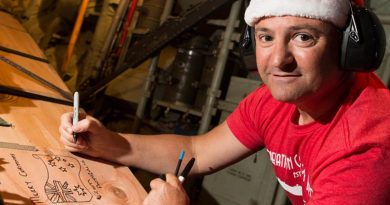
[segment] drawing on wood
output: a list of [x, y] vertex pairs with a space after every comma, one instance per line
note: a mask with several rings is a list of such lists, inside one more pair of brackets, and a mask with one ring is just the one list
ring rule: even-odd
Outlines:
[[[80, 177], [81, 167], [79, 162], [77, 159], [68, 156], [44, 155], [33, 154], [33, 157], [40, 160], [45, 165], [46, 171], [46, 177], [45, 181], [44, 190], [49, 200], [53, 203], [88, 202], [92, 200], [92, 195], [83, 183]], [[77, 176], [76, 178], [69, 179], [68, 175]]]
[[137, 181], [132, 181], [123, 177], [126, 173], [123, 174], [118, 172], [109, 164], [100, 163], [56, 150], [32, 151], [20, 150], [8, 148], [0, 148], [1, 155], [0, 160], [0, 194], [3, 197], [5, 204], [12, 204], [16, 201], [20, 204], [32, 205], [33, 204], [55, 204], [59, 205], [64, 204], [142, 204], [143, 199], [146, 194], [143, 189], [137, 191]]
[[[0, 61], [1, 72], [0, 79], [1, 85], [7, 91], [11, 90], [13, 94], [0, 93], [0, 117], [14, 126], [10, 127], [0, 126], [0, 194], [5, 204], [19, 204], [32, 205], [55, 204], [59, 205], [66, 204], [141, 204], [146, 195], [145, 191], [131, 172], [127, 167], [77, 155], [73, 155], [64, 149], [58, 138], [58, 128], [60, 116], [65, 112], [71, 111], [71, 107], [34, 98], [16, 97], [14, 90], [18, 94], [37, 94], [60, 99], [64, 99], [63, 95], [22, 73], [10, 64]], [[0, 44], [10, 49], [45, 59], [44, 54], [19, 22], [9, 14], [0, 11]], [[0, 51], [1, 56], [5, 57], [20, 65], [63, 90], [68, 91], [67, 87], [60, 77], [50, 65], [10, 53]], [[34, 146], [38, 149], [29, 149]]]

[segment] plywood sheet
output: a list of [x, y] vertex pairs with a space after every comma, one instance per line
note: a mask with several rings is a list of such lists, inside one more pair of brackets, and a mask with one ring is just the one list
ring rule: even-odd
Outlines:
[[[141, 204], [146, 194], [144, 189], [127, 167], [114, 164], [80, 155], [76, 155], [65, 150], [60, 142], [58, 129], [61, 113], [72, 111], [72, 107], [58, 104], [0, 93], [0, 117], [13, 125], [9, 127], [0, 127], [0, 195], [6, 204], [73, 204], [77, 203], [90, 204], [125, 204], [136, 205]], [[0, 11], [0, 45], [6, 47], [33, 55], [38, 57], [45, 58], [40, 50], [33, 40], [13, 17]], [[0, 85], [15, 87], [28, 91], [63, 99], [62, 95], [11, 67], [10, 65], [0, 61]], [[45, 63], [8, 53], [0, 51], [0, 56], [8, 58], [60, 88], [68, 92], [70, 92], [52, 67]], [[36, 148], [35, 152], [20, 148], [24, 146], [28, 146]], [[10, 147], [5, 145], [15, 145]]]
[[[0, 26], [0, 46], [24, 53], [41, 58], [45, 59], [43, 53], [31, 37], [18, 22], [9, 15], [3, 12], [0, 12], [0, 17], [1, 21]], [[49, 96], [55, 96], [61, 99], [62, 95], [35, 80], [8, 64], [0, 60], [0, 67], [1, 71], [0, 80], [0, 84], [20, 88], [27, 91], [33, 91], [40, 94], [45, 93]], [[14, 54], [3, 51], [0, 51], [0, 56], [7, 58], [51, 83], [62, 89], [66, 89], [66, 85], [62, 81], [56, 71], [47, 63], [31, 59]]]

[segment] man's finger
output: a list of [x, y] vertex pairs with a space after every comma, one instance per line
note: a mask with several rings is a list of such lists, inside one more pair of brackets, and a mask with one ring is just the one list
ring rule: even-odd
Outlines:
[[68, 126], [70, 125], [71, 127], [72, 123], [72, 119], [73, 113], [71, 112], [66, 112], [68, 113], [63, 113], [65, 114], [61, 115], [60, 121], [61, 119], [61, 124], [64, 125]]
[[89, 131], [89, 130], [91, 126], [91, 120], [87, 118], [86, 118], [82, 120], [81, 120], [76, 124], [72, 126], [72, 130], [77, 133], [80, 133]]
[[166, 182], [159, 178], [157, 178], [155, 179], [150, 182], [150, 186], [152, 190], [154, 189], [158, 189], [163, 186]]
[[[59, 130], [60, 136], [62, 139], [70, 142], [73, 142], [72, 132], [73, 131], [69, 132], [68, 128], [61, 127]], [[70, 129], [71, 131], [71, 128]]]
[[70, 141], [63, 137], [61, 137], [60, 140], [65, 147], [73, 148], [75, 149], [82, 150], [86, 150], [88, 147], [87, 142], [86, 144], [85, 140], [81, 139], [76, 142], [78, 143], [74, 143], [72, 138], [72, 141]]
[[168, 173], [166, 175], [166, 179], [167, 183], [171, 184], [171, 185], [176, 187], [181, 186], [181, 184], [178, 178], [172, 174]]

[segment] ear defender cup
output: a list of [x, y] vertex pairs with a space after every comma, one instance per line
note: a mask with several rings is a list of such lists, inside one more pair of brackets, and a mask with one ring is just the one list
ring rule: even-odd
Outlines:
[[255, 50], [256, 51], [255, 41], [253, 28], [248, 25], [247, 24], [241, 34], [239, 43], [240, 51], [242, 58], [247, 69], [252, 70], [257, 70]]
[[343, 70], [366, 72], [373, 71], [379, 68], [385, 54], [386, 42], [386, 36], [383, 27], [378, 18], [373, 12], [365, 8], [352, 8], [350, 18], [346, 28], [343, 33], [343, 37], [341, 45], [341, 53], [340, 63]]

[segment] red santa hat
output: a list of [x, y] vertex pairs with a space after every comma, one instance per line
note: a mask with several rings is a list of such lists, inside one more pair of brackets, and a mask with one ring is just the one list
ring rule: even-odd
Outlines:
[[259, 20], [264, 17], [273, 16], [286, 16], [286, 15], [303, 17], [317, 19], [329, 22], [341, 28], [344, 27], [349, 15], [350, 11], [350, 0], [251, 0], [251, 1], [245, 12], [245, 20], [248, 25], [252, 26]]

